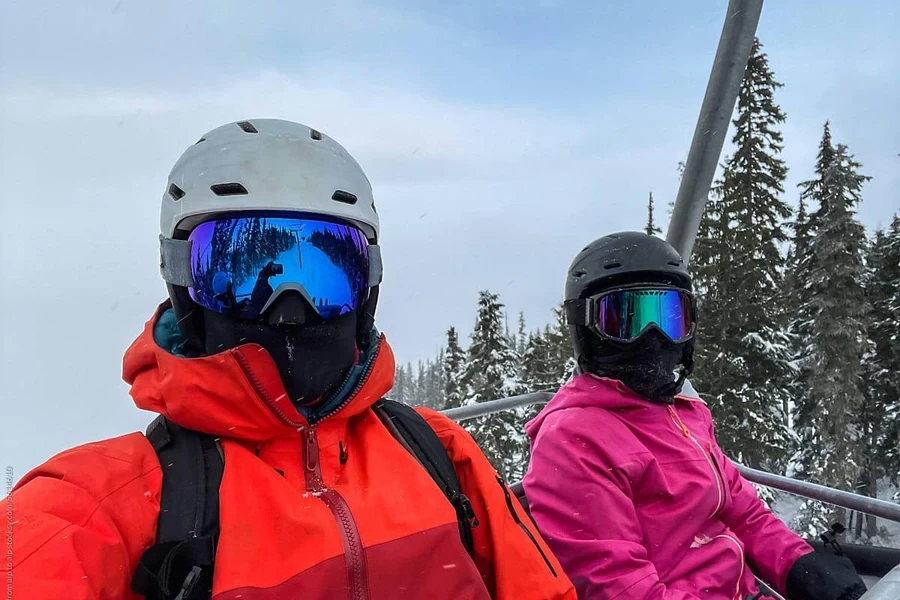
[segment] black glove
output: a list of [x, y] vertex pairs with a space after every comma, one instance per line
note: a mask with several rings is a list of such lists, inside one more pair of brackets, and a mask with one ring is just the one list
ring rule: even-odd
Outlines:
[[845, 556], [826, 550], [813, 552], [800, 557], [791, 568], [787, 576], [786, 589], [789, 600], [857, 600], [868, 590], [857, 573], [851, 561]]

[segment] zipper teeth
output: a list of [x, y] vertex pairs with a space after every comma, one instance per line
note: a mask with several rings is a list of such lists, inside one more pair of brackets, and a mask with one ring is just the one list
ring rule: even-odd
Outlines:
[[336, 490], [328, 489], [323, 495], [323, 499], [340, 521], [347, 536], [353, 563], [351, 566], [352, 588], [353, 597], [358, 600], [364, 600], [366, 597], [363, 567], [358, 558], [363, 556], [363, 550], [358, 535], [353, 535], [354, 524], [345, 501]]
[[513, 517], [514, 520], [530, 540], [540, 554], [544, 562], [554, 577], [558, 577], [557, 573], [547, 556], [531, 532], [521, 520], [516, 511], [510, 495], [509, 490], [501, 478], [497, 477], [496, 480], [503, 490], [505, 496], [507, 507]]
[[709, 465], [713, 472], [716, 483], [717, 497], [717, 503], [713, 512], [710, 517], [715, 516], [724, 504], [724, 482], [713, 460], [711, 454], [704, 450], [702, 446], [693, 436], [690, 431], [677, 414], [676, 410], [671, 406], [667, 406], [668, 411], [673, 421], [682, 432], [684, 436], [691, 440], [699, 449]]
[[741, 557], [741, 571], [737, 583], [734, 599], [737, 600], [740, 594], [741, 581], [742, 581], [744, 573], [745, 558], [743, 549], [736, 539], [729, 535], [725, 534], [721, 534], [714, 536], [714, 539], [721, 538], [730, 540], [738, 549]]
[[[365, 556], [360, 537], [347, 502], [336, 489], [327, 487], [321, 475], [321, 465], [316, 438], [316, 425], [312, 424], [305, 432], [306, 437], [305, 460], [307, 488], [313, 487], [313, 492], [320, 492], [320, 499], [329, 508], [343, 532], [349, 548], [348, 565], [350, 590], [354, 600], [366, 600], [368, 596], [365, 569]], [[313, 450], [316, 454], [315, 461], [311, 461]]]
[[234, 349], [233, 353], [239, 365], [246, 376], [257, 393], [272, 410], [284, 423], [294, 427], [302, 427], [304, 423], [296, 422], [289, 418], [273, 400], [266, 390], [262, 386], [258, 378], [250, 366], [248, 361], [238, 349]]

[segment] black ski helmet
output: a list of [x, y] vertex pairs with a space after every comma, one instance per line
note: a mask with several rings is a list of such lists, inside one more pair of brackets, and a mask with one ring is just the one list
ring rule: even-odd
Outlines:
[[[623, 285], [642, 283], [652, 283], [672, 285], [691, 291], [692, 281], [683, 260], [677, 251], [663, 239], [640, 232], [619, 232], [602, 237], [585, 246], [574, 259], [568, 270], [565, 288], [565, 302], [568, 312], [577, 300], [585, 298], [600, 291]], [[574, 351], [579, 365], [588, 357], [587, 336], [591, 334], [587, 327], [573, 324], [573, 319], [569, 318], [569, 328]], [[692, 367], [692, 344], [688, 344], [684, 365], [689, 371]]]

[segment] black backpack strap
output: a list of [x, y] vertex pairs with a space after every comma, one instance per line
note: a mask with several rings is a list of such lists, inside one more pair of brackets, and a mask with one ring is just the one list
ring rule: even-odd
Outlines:
[[132, 589], [150, 600], [196, 600], [209, 598], [211, 594], [212, 578], [219, 527], [219, 489], [224, 469], [224, 460], [216, 439], [212, 436], [186, 429], [160, 416], [149, 425], [146, 435], [157, 453], [163, 475], [156, 544], [144, 552], [132, 580]]
[[390, 400], [383, 399], [373, 405], [375, 413], [393, 435], [423, 466], [456, 510], [461, 540], [469, 555], [474, 556], [474, 545], [472, 531], [479, 523], [469, 500], [462, 492], [458, 477], [446, 449], [435, 432], [423, 417], [409, 405]]

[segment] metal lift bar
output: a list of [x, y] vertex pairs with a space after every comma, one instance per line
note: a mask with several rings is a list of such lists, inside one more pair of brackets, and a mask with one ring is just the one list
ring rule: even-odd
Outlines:
[[723, 147], [730, 119], [732, 115], [751, 50], [764, 0], [730, 0], [720, 40], [696, 127], [667, 233], [667, 240], [681, 255], [685, 263], [688, 264], [707, 200], [710, 188]]

